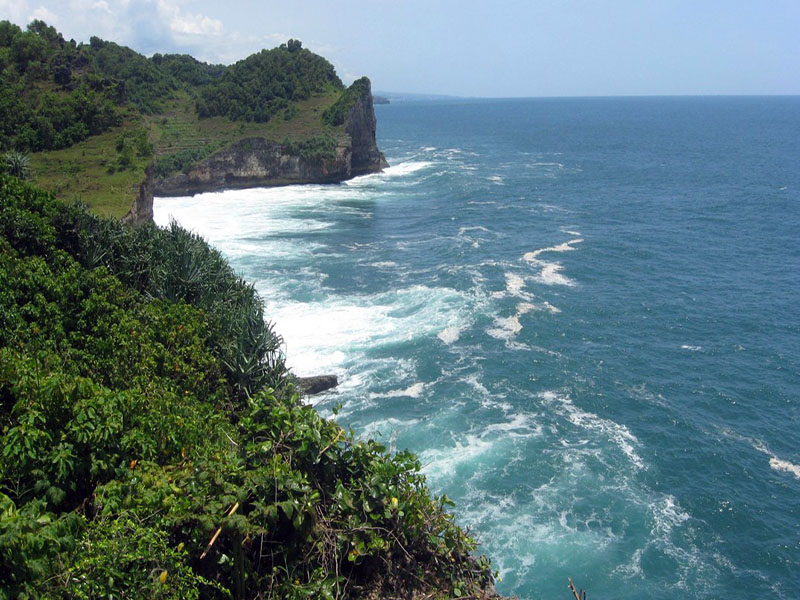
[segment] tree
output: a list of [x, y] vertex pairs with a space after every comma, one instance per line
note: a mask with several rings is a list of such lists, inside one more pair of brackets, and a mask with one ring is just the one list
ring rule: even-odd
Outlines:
[[43, 20], [35, 19], [28, 25], [27, 30], [32, 33], [38, 35], [49, 42], [54, 42], [58, 40], [60, 36], [57, 30], [53, 27], [47, 25]]
[[288, 40], [287, 47], [289, 51], [290, 52], [294, 52], [299, 51], [302, 47], [302, 43], [300, 40], [290, 39]]
[[0, 21], [0, 47], [6, 47], [10, 46], [12, 41], [16, 35], [20, 34], [22, 31], [18, 26], [6, 20]]

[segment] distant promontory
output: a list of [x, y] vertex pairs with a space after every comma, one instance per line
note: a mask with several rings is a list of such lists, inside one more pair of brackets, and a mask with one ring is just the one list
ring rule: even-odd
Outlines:
[[304, 48], [299, 40], [292, 39], [276, 48], [261, 51], [229, 66], [208, 64], [187, 55], [157, 53], [148, 58], [126, 47], [93, 36], [88, 44], [65, 39], [55, 28], [34, 20], [25, 31], [6, 20], [0, 23], [0, 58], [5, 68], [0, 90], [0, 147], [29, 155], [32, 177], [38, 184], [65, 199], [80, 199], [95, 212], [138, 223], [152, 219], [152, 195], [184, 195], [230, 188], [342, 181], [357, 175], [379, 171], [387, 165], [376, 144], [373, 101], [369, 79], [363, 77], [346, 88], [328, 61]]

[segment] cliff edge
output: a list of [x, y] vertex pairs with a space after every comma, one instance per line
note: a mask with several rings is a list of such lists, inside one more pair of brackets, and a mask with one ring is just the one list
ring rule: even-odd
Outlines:
[[278, 142], [262, 137], [246, 137], [211, 155], [188, 170], [154, 181], [155, 196], [183, 196], [224, 189], [275, 186], [306, 183], [332, 183], [344, 181], [358, 175], [379, 172], [388, 165], [376, 142], [376, 122], [370, 85], [368, 78], [362, 78], [345, 91], [336, 103], [325, 111], [323, 118], [332, 128], [335, 134], [298, 142]]
[[384, 156], [378, 149], [376, 141], [376, 120], [370, 81], [365, 77], [353, 83], [350, 89], [357, 89], [345, 119], [345, 129], [351, 141], [351, 172], [353, 176], [377, 172], [389, 166]]
[[153, 165], [151, 164], [146, 167], [144, 180], [139, 184], [135, 199], [127, 214], [120, 219], [123, 224], [136, 226], [153, 220], [153, 196], [154, 186]]

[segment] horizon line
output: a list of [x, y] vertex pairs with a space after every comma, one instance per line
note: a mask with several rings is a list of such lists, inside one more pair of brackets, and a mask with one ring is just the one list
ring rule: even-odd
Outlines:
[[800, 92], [794, 93], [720, 93], [652, 94], [597, 94], [575, 95], [546, 95], [495, 96], [458, 95], [427, 92], [403, 92], [383, 90], [374, 90], [372, 96], [392, 96], [409, 97], [416, 96], [423, 99], [460, 100], [519, 100], [550, 99], [589, 99], [622, 98], [672, 98], [741, 97], [765, 98], [770, 97], [800, 97]]

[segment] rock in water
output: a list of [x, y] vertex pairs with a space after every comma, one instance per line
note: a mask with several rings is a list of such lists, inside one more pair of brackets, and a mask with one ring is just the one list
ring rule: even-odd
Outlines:
[[335, 375], [322, 375], [307, 377], [297, 377], [297, 384], [305, 394], [310, 395], [316, 394], [333, 388], [338, 385], [338, 377]]

